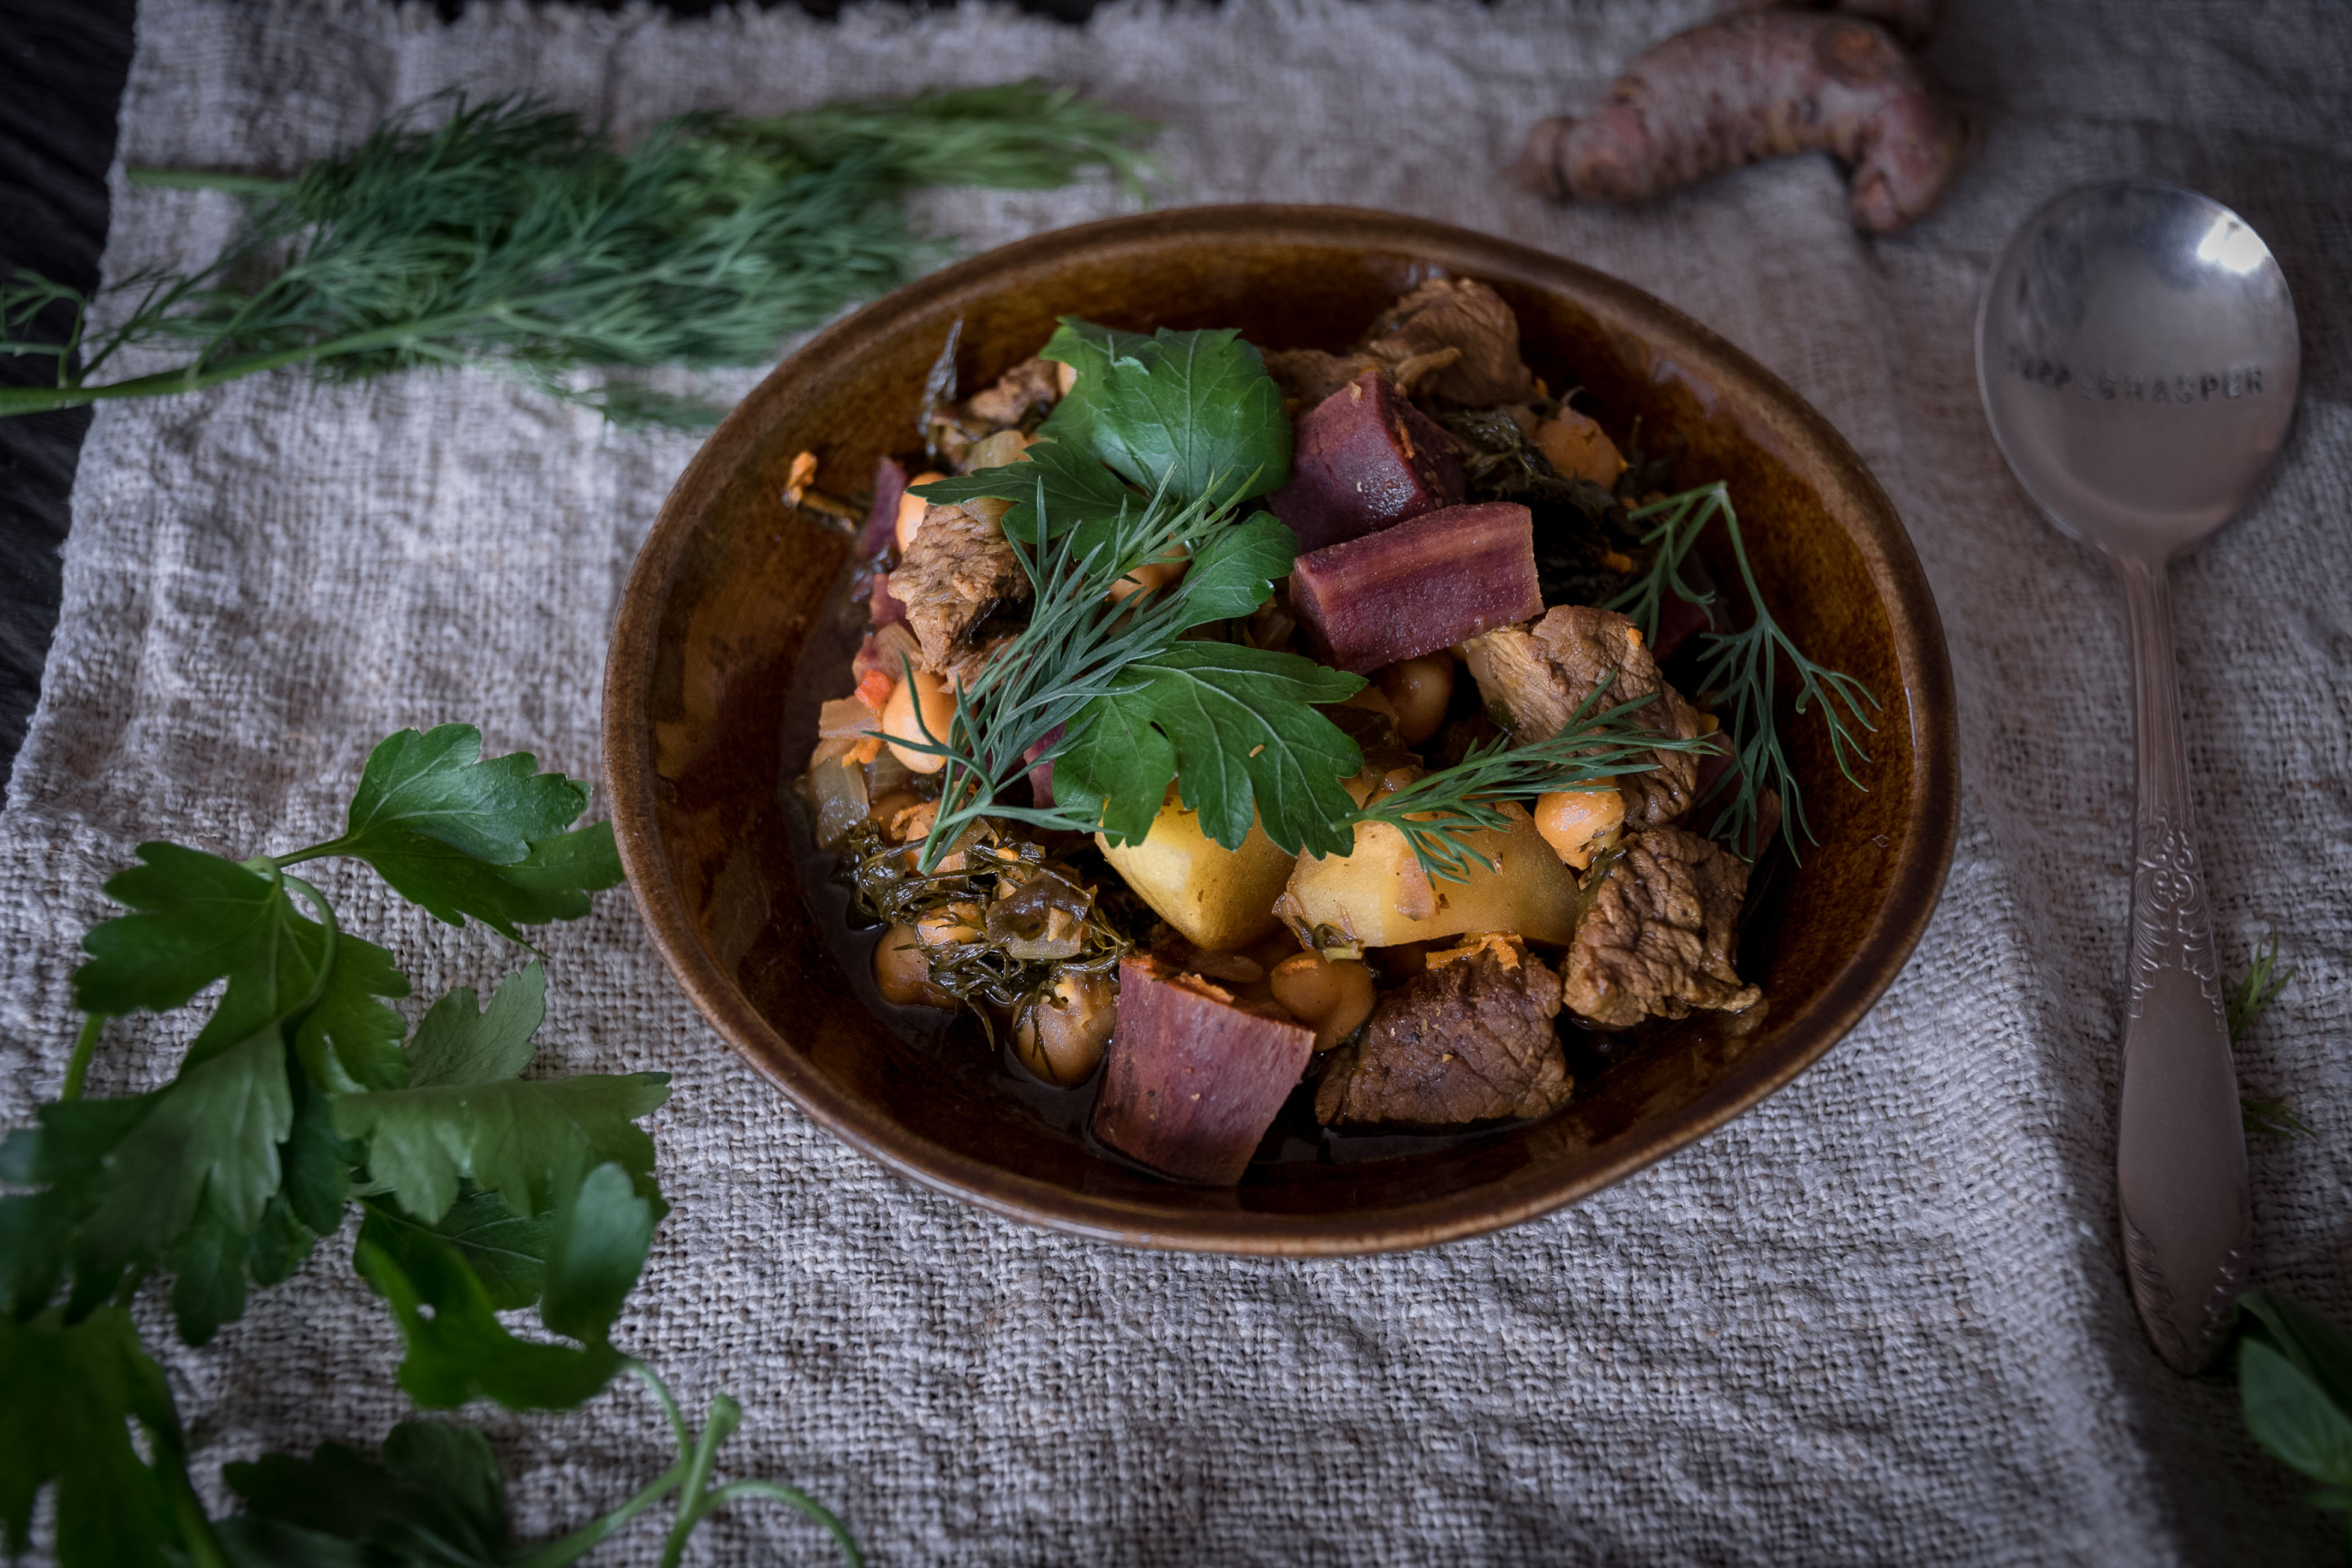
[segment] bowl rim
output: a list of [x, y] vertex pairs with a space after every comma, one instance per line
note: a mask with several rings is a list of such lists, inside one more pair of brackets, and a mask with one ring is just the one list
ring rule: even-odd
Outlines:
[[[1522, 244], [1427, 219], [1363, 208], [1296, 204], [1239, 204], [1157, 210], [1036, 234], [951, 264], [860, 309], [819, 332], [761, 381], [705, 442], [672, 489], [638, 552], [623, 593], [609, 643], [603, 697], [603, 769], [621, 862], [653, 943], [688, 999], [734, 1050], [825, 1130], [899, 1176], [1009, 1218], [1072, 1235], [1148, 1248], [1276, 1256], [1341, 1256], [1428, 1247], [1517, 1225], [1581, 1199], [1710, 1134], [1789, 1083], [1850, 1032], [1900, 973], [1936, 910], [1957, 843], [1959, 795], [1956, 703], [1948, 646], [1925, 573], [1891, 500], [1832, 423], [1750, 356], [1678, 310], [1610, 274]], [[1381, 1211], [1310, 1215], [1244, 1210], [1180, 1212], [1050, 1184], [937, 1145], [854, 1099], [801, 1058], [705, 947], [661, 849], [649, 707], [664, 609], [701, 516], [761, 438], [763, 405], [808, 368], [856, 357], [851, 345], [898, 319], [992, 293], [1004, 278], [1042, 261], [1220, 237], [1405, 253], [1459, 275], [1496, 277], [1557, 292], [1638, 327], [1644, 342], [1704, 362], [1733, 405], [1758, 410], [1822, 458], [1862, 503], [1853, 542], [1887, 613], [1913, 723], [1913, 789], [1900, 858], [1875, 920], [1821, 994], [1790, 1022], [1773, 1062], [1743, 1072], [1752, 1055], [1676, 1113], [1627, 1129], [1611, 1157], [1577, 1175], [1517, 1188], [1475, 1187]]]

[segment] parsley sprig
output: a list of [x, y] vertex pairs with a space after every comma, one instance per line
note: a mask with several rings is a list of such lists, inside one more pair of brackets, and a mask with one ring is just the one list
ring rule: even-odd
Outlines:
[[[1044, 355], [1078, 367], [1077, 382], [1043, 426], [1028, 460], [919, 488], [935, 503], [992, 498], [1014, 503], [1001, 526], [1033, 588], [1030, 621], [961, 690], [949, 733], [908, 745], [942, 756], [940, 806], [920, 861], [927, 874], [969, 826], [986, 816], [1132, 842], [1145, 837], [1171, 781], [1216, 841], [1237, 848], [1256, 821], [1285, 849], [1343, 850], [1349, 799], [1339, 782], [1360, 766], [1360, 752], [1316, 705], [1344, 700], [1365, 683], [1291, 653], [1183, 638], [1189, 631], [1251, 615], [1291, 567], [1297, 540], [1271, 513], [1242, 514], [1242, 503], [1287, 479], [1292, 426], [1257, 352], [1231, 331], [1130, 334], [1074, 320], [1064, 321]], [[1054, 763], [1055, 806], [1014, 805], [1005, 796], [1035, 762]], [[1181, 560], [1188, 567], [1173, 583], [1112, 598], [1146, 566]]]
[[[388, 1005], [411, 990], [391, 953], [342, 928], [329, 898], [289, 867], [336, 856], [366, 863], [399, 893], [452, 925], [476, 920], [518, 940], [520, 925], [586, 915], [591, 894], [621, 879], [609, 824], [574, 827], [589, 792], [522, 754], [481, 760], [478, 731], [457, 725], [393, 735], [370, 755], [341, 835], [289, 854], [237, 861], [171, 843], [146, 843], [106, 891], [130, 910], [90, 930], [73, 995], [85, 1015], [59, 1098], [1, 1142], [0, 1250], [0, 1521], [11, 1552], [25, 1550], [40, 1493], [55, 1489], [57, 1556], [63, 1567], [380, 1563], [569, 1563], [664, 1496], [680, 1499], [664, 1561], [674, 1564], [697, 1521], [734, 1498], [763, 1495], [801, 1508], [857, 1556], [839, 1521], [795, 1489], [771, 1482], [709, 1483], [717, 1451], [741, 1416], [723, 1394], [696, 1433], [659, 1379], [610, 1340], [667, 1207], [654, 1181], [654, 1144], [638, 1123], [667, 1099], [665, 1073], [526, 1077], [545, 1012], [546, 970], [534, 959], [497, 987], [486, 1006], [464, 988], [437, 1000], [412, 1032]], [[397, 1380], [419, 1406], [446, 1409], [484, 1396], [516, 1410], [576, 1407], [625, 1370], [653, 1387], [680, 1446], [677, 1464], [611, 1514], [537, 1550], [509, 1547], [499, 1478], [480, 1432], [424, 1422], [396, 1427], [377, 1463], [331, 1443], [306, 1460], [278, 1455], [228, 1468], [246, 1511], [208, 1520], [187, 1475], [176, 1409], [126, 1310], [149, 1279], [166, 1275], [179, 1337], [198, 1346], [243, 1312], [249, 1291], [289, 1279], [357, 1202], [362, 1216], [352, 1263], [394, 1314], [405, 1347]], [[88, 1097], [90, 1059], [110, 1019], [177, 1010], [216, 985], [219, 994], [170, 1082], [135, 1096]], [[549, 1339], [520, 1333], [499, 1315], [533, 1307]]]
[[[908, 226], [902, 193], [931, 183], [1040, 189], [1102, 170], [1136, 190], [1143, 165], [1134, 147], [1152, 128], [1060, 89], [1027, 83], [922, 94], [896, 102], [844, 102], [767, 120], [700, 113], [668, 121], [624, 151], [573, 116], [510, 99], [456, 104], [443, 123], [426, 130], [423, 105], [393, 118], [355, 148], [287, 180], [176, 171], [132, 171], [133, 184], [230, 191], [257, 204], [247, 228], [211, 262], [192, 271], [143, 270], [106, 290], [126, 309], [118, 321], [93, 331], [93, 297], [27, 272], [0, 285], [0, 352], [53, 359], [55, 385], [0, 388], [0, 416], [193, 390], [291, 364], [345, 378], [422, 366], [482, 363], [616, 416], [703, 424], [723, 410], [620, 380], [583, 391], [572, 378], [577, 367], [755, 364], [772, 359], [782, 338], [914, 277], [939, 251]], [[98, 374], [128, 350], [188, 351], [178, 367], [107, 382]]]
[[1687, 582], [1684, 564], [1707, 523], [1721, 519], [1753, 614], [1744, 630], [1702, 633], [1698, 687], [1725, 713], [1738, 763], [1716, 788], [1730, 795], [1710, 830], [1752, 859], [1765, 847], [1759, 838], [1763, 795], [1777, 791], [1783, 805], [1783, 833], [1793, 855], [1799, 833], [1818, 843], [1806, 817], [1801, 790], [1778, 729], [1776, 701], [1783, 666], [1797, 679], [1796, 715], [1818, 705], [1829, 731], [1833, 757], [1847, 782], [1864, 790], [1853, 763], [1870, 760], [1858, 731], [1875, 731], [1869, 711], [1883, 706], [1864, 682], [1811, 660], [1776, 621], [1759, 589], [1727, 487], [1719, 481], [1632, 509], [1627, 516], [1645, 528], [1642, 542], [1656, 552], [1647, 572], [1607, 607], [1625, 614], [1654, 642], [1668, 594], [1695, 606], [1712, 607], [1716, 595]]

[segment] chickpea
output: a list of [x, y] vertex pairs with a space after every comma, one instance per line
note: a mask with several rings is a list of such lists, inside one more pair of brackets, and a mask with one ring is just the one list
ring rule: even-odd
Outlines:
[[912, 493], [914, 487], [929, 484], [947, 477], [936, 471], [924, 471], [908, 480], [907, 491], [900, 498], [894, 531], [897, 545], [902, 558], [913, 543], [930, 503]]
[[1454, 689], [1454, 659], [1446, 652], [1403, 660], [1382, 668], [1375, 676], [1376, 684], [1394, 710], [1399, 735], [1409, 745], [1418, 745], [1434, 734], [1443, 723]]
[[1055, 377], [1059, 396], [1067, 397], [1074, 388], [1078, 377], [1077, 366], [1067, 363], [1057, 363], [1055, 366]]
[[1319, 952], [1305, 952], [1278, 964], [1269, 975], [1275, 999], [1300, 1023], [1316, 1028], [1315, 1051], [1328, 1051], [1361, 1026], [1371, 1012], [1377, 997], [1370, 972], [1361, 962], [1325, 960]]
[[873, 962], [876, 983], [883, 997], [893, 1005], [952, 1007], [955, 1000], [930, 983], [928, 959], [920, 938], [913, 926], [893, 925], [876, 946]]
[[[890, 752], [908, 768], [917, 773], [932, 773], [945, 767], [945, 759], [940, 755], [915, 751], [896, 743], [900, 741], [923, 742], [923, 728], [928, 726], [931, 740], [944, 743], [956, 710], [953, 697], [935, 675], [917, 669], [910, 679], [898, 684], [884, 709], [882, 732], [891, 740]], [[918, 703], [922, 723], [917, 723]]]
[[1595, 856], [1613, 844], [1623, 821], [1624, 806], [1621, 791], [1613, 784], [1581, 790], [1547, 793], [1538, 796], [1533, 816], [1539, 834], [1555, 849], [1565, 865], [1580, 871], [1590, 867]]
[[1115, 987], [1108, 976], [1098, 973], [1065, 972], [1056, 979], [1053, 991], [1024, 1010], [1015, 1031], [1015, 1051], [1023, 1065], [1042, 1079], [1064, 1087], [1076, 1086], [1092, 1074], [1101, 1060], [1116, 1023]]

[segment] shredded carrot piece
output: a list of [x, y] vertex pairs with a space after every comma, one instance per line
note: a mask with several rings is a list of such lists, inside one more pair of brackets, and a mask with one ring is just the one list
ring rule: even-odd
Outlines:
[[883, 670], [871, 669], [859, 679], [854, 695], [878, 714], [884, 710], [897, 686], [895, 679]]
[[786, 500], [793, 505], [801, 504], [804, 494], [814, 485], [819, 462], [812, 451], [803, 450], [796, 454], [791, 463], [784, 492]]
[[862, 765], [871, 763], [878, 756], [885, 742], [877, 735], [869, 735], [855, 744], [845, 756], [845, 766], [852, 763]]

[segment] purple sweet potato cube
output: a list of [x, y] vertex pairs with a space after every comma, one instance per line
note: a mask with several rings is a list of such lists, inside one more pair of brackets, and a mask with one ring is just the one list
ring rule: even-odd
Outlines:
[[1314, 1032], [1283, 1016], [1272, 1016], [1237, 1005], [1221, 987], [1145, 955], [1130, 955], [1121, 962], [1117, 1023], [1092, 1128], [1103, 1142], [1156, 1170], [1202, 1183], [1232, 1183], [1240, 1177], [1312, 1057]]
[[1286, 484], [1265, 498], [1268, 508], [1297, 534], [1301, 550], [1313, 550], [1373, 532], [1464, 500], [1465, 478], [1459, 453], [1451, 437], [1404, 398], [1378, 373], [1369, 371], [1297, 418], [1291, 477]]
[[1472, 635], [1537, 616], [1544, 610], [1533, 551], [1531, 515], [1526, 507], [1508, 502], [1449, 507], [1378, 532], [1302, 554], [1296, 560], [1290, 583], [1292, 605], [1324, 658], [1338, 668], [1360, 674], [1454, 645]]

